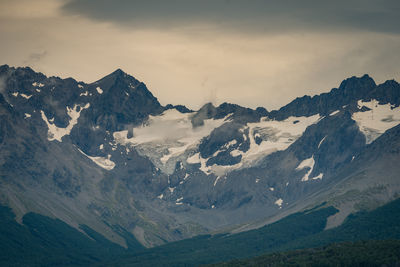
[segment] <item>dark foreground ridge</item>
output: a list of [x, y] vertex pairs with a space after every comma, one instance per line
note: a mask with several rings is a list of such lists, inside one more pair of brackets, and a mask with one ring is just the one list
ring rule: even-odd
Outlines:
[[300, 266], [324, 266], [329, 267], [344, 266], [355, 267], [378, 266], [400, 266], [400, 240], [370, 240], [366, 241], [335, 243], [322, 247], [269, 254], [250, 259], [242, 260], [236, 260], [225, 263], [212, 264], [206, 266], [213, 267], [239, 267], [250, 266], [254, 267], [258, 266], [269, 267]]

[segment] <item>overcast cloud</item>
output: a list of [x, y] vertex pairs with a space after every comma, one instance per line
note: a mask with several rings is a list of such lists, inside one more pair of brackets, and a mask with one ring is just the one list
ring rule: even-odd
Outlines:
[[0, 0], [0, 64], [19, 66], [28, 65], [48, 75], [69, 76], [88, 82], [94, 81], [118, 68], [122, 69], [145, 83], [162, 104], [184, 104], [195, 109], [210, 100], [217, 104], [227, 101], [250, 107], [263, 106], [269, 109], [278, 108], [298, 96], [317, 94], [338, 86], [343, 79], [354, 75], [360, 76], [368, 72], [378, 83], [390, 78], [400, 80], [400, 1], [290, 1], [188, 0], [155, 1], [101, 0], [36, 0]]
[[400, 33], [400, 22], [399, 17], [400, 5], [398, 0], [339, 0], [335, 1], [313, 0], [253, 0], [249, 1], [241, 0], [171, 0], [167, 1], [159, 0], [70, 0], [62, 8], [65, 13], [78, 14], [100, 21], [109, 21], [137, 29], [147, 28], [168, 29], [174, 28], [179, 29], [194, 26], [207, 26], [249, 33], [277, 33], [299, 31], [367, 31], [396, 33]]

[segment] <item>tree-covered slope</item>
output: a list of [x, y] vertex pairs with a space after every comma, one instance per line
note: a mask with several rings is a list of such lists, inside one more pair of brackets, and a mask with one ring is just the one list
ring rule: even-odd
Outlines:
[[366, 241], [336, 243], [326, 246], [318, 248], [314, 248], [284, 252], [278, 252], [249, 259], [241, 260], [236, 260], [224, 263], [209, 265], [215, 267], [261, 266], [265, 267], [304, 266], [324, 266], [328, 267], [333, 266], [371, 267], [374, 266], [399, 266], [400, 262], [400, 240], [370, 240]]
[[331, 207], [320, 207], [300, 213], [293, 214], [277, 222], [258, 229], [231, 235], [200, 236], [195, 238], [181, 241], [150, 249], [138, 254], [119, 259], [116, 263], [120, 265], [133, 266], [160, 266], [164, 265], [173, 266], [194, 266], [243, 258], [248, 258], [265, 253], [323, 246], [335, 242], [365, 240], [373, 240], [400, 239], [400, 198], [386, 205], [370, 212], [361, 212], [350, 216], [341, 226], [328, 230], [324, 230], [326, 219], [337, 211]]
[[[15, 216], [9, 208], [0, 205], [0, 266], [65, 266], [92, 265], [99, 262], [112, 259], [115, 255], [125, 253], [125, 249], [111, 242], [85, 225], [80, 226], [81, 231], [74, 228], [59, 220], [33, 213], [26, 214], [23, 218], [22, 225], [15, 220]], [[137, 251], [143, 248], [137, 241], [133, 243], [132, 239], [128, 243], [130, 251]]]

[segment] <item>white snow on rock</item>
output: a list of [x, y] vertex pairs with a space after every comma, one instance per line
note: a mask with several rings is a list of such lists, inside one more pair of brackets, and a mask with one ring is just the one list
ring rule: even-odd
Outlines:
[[318, 179], [322, 180], [324, 174], [322, 173], [319, 174], [319, 175], [312, 178], [313, 180], [317, 180]]
[[312, 157], [304, 160], [296, 167], [296, 170], [300, 170], [305, 168], [309, 168], [309, 169], [306, 174], [302, 177], [301, 181], [303, 181], [304, 182], [309, 180], [310, 179], [316, 180], [318, 179], [322, 179], [323, 175], [321, 172], [318, 176], [312, 177], [310, 177], [311, 172], [312, 173], [315, 163], [313, 156]]
[[[191, 117], [195, 113], [181, 113], [175, 109], [170, 109], [158, 116], [150, 116], [147, 122], [141, 126], [133, 128], [133, 136], [128, 139], [128, 130], [121, 131], [112, 133], [116, 142], [122, 145], [135, 147], [138, 152], [143, 155], [148, 157], [153, 163], [165, 173], [172, 174], [178, 160], [191, 164], [200, 163], [200, 170], [208, 175], [212, 173], [218, 176], [222, 176], [228, 172], [239, 168], [251, 166], [259, 160], [270, 154], [280, 150], [284, 150], [296, 141], [303, 133], [308, 126], [319, 121], [321, 117], [318, 114], [310, 117], [290, 117], [282, 121], [277, 121], [264, 118], [259, 123], [249, 123], [241, 129], [244, 138], [250, 140], [250, 149], [245, 152], [235, 149], [230, 152], [232, 156], [242, 156], [241, 162], [231, 166], [223, 166], [219, 165], [205, 166], [209, 158], [203, 159], [199, 153], [193, 154], [191, 152], [196, 150], [201, 140], [210, 134], [212, 130], [220, 126], [228, 120], [229, 115], [225, 118], [216, 120], [212, 119], [204, 120], [204, 125], [192, 128]], [[227, 149], [238, 142], [233, 139], [222, 148]], [[255, 134], [262, 139], [261, 143], [257, 144], [254, 139]], [[245, 130], [249, 131], [248, 136], [244, 134]], [[219, 154], [219, 150], [215, 153]]]
[[322, 143], [323, 143], [327, 136], [326, 136], [322, 138], [318, 145], [318, 147], [319, 149]]
[[187, 163], [192, 164], [200, 163], [200, 153], [197, 153], [187, 158]]
[[160, 116], [150, 116], [147, 122], [143, 125], [133, 129], [133, 137], [127, 139], [128, 130], [113, 133], [116, 142], [122, 145], [135, 147], [138, 152], [150, 158], [154, 164], [166, 173], [170, 174], [174, 171], [175, 164], [179, 156], [183, 155], [188, 149], [195, 148], [203, 137], [208, 136], [212, 130], [220, 126], [225, 122], [225, 118], [216, 120], [212, 119], [204, 120], [204, 125], [192, 128], [191, 117], [195, 113], [181, 113], [175, 109], [165, 110]]
[[270, 191], [274, 191], [275, 189], [272, 187], [269, 188]]
[[214, 185], [213, 186], [215, 187], [221, 177], [219, 176], [217, 176], [214, 182]]
[[333, 112], [329, 114], [329, 116], [333, 116], [340, 112], [340, 110], [335, 110], [337, 111], [333, 111]]
[[78, 84], [78, 88], [83, 89], [81, 88], [85, 88], [80, 84]]
[[16, 97], [20, 94], [17, 92], [15, 92], [11, 94], [15, 97]]
[[102, 144], [100, 144], [99, 149], [103, 149], [104, 147], [104, 145]]
[[234, 157], [236, 157], [240, 155], [242, 155], [242, 153], [244, 153], [239, 150], [234, 150], [230, 152], [230, 155]]
[[157, 196], [158, 199], [163, 199], [164, 195], [163, 194], [159, 194], [161, 195]]
[[[263, 118], [259, 123], [249, 123], [239, 131], [244, 132], [245, 128], [249, 130], [249, 135], [250, 147], [248, 151], [244, 152], [238, 149], [233, 150], [229, 153], [233, 156], [243, 156], [240, 162], [234, 165], [228, 166], [222, 166], [218, 165], [206, 166], [207, 159], [203, 159], [201, 156], [196, 154], [189, 158], [187, 162], [192, 161], [195, 163], [201, 163], [200, 170], [207, 174], [213, 173], [218, 176], [222, 176], [228, 172], [245, 167], [254, 166], [255, 163], [266, 156], [275, 152], [286, 149], [300, 137], [308, 126], [317, 122], [322, 118], [318, 114], [310, 117], [290, 117], [282, 121], [269, 120], [268, 118]], [[259, 145], [254, 141], [255, 132], [264, 139]], [[247, 140], [247, 136], [243, 134], [244, 139]]]
[[96, 157], [86, 156], [94, 162], [99, 166], [107, 170], [111, 170], [115, 167], [115, 163], [114, 162], [110, 160], [111, 155], [107, 155], [109, 156], [107, 158], [103, 157]]
[[44, 84], [39, 82], [38, 84], [38, 82], [34, 82], [33, 84], [32, 82], [32, 86], [37, 87], [44, 87]]
[[175, 187], [168, 187], [169, 190], [172, 195], [173, 191], [174, 193]]
[[27, 113], [23, 114], [26, 116], [23, 118], [27, 119], [25, 118], [30, 118], [31, 116], [31, 114]]
[[20, 96], [26, 99], [30, 99], [32, 96], [33, 95], [28, 95], [21, 93]]
[[89, 92], [88, 94], [88, 91], [83, 92], [85, 93], [80, 93], [80, 96], [88, 96]]
[[100, 87], [96, 87], [97, 92], [100, 94], [104, 93], [103, 92], [103, 91]]
[[275, 204], [279, 206], [279, 208], [281, 208], [283, 203], [283, 202], [282, 198], [279, 198], [279, 199], [275, 201]]
[[65, 128], [61, 128], [56, 126], [53, 122], [54, 122], [54, 118], [50, 119], [47, 118], [45, 114], [41, 109], [40, 113], [41, 112], [42, 119], [44, 120], [48, 127], [48, 140], [51, 141], [56, 140], [60, 142], [62, 142], [62, 137], [66, 135], [69, 135], [73, 127], [77, 124], [79, 116], [81, 111], [90, 107], [89, 103], [84, 106], [85, 107], [81, 107], [78, 105], [74, 105], [74, 108], [67, 107], [67, 113], [70, 118], [71, 118], [67, 127]]
[[104, 169], [108, 170], [112, 170], [115, 166], [116, 164], [112, 161], [110, 160], [111, 156], [110, 154], [106, 157], [108, 158], [96, 156], [90, 156], [86, 154], [78, 148], [79, 151], [88, 158], [90, 159], [99, 166]]
[[358, 102], [358, 106], [360, 109], [364, 106], [370, 109], [370, 110], [362, 112], [357, 112], [353, 113], [352, 118], [357, 124], [361, 132], [365, 135], [366, 139], [366, 144], [370, 144], [380, 136], [387, 130], [400, 124], [400, 107], [395, 107], [389, 103], [382, 105], [376, 100], [372, 100], [368, 102], [364, 102], [360, 100]]
[[[237, 149], [230, 152], [230, 154], [235, 156], [242, 155], [242, 159], [241, 162], [228, 168], [230, 170], [254, 165], [254, 163], [268, 155], [278, 151], [285, 150], [300, 137], [308, 126], [319, 121], [321, 117], [317, 114], [309, 117], [290, 117], [282, 121], [271, 120], [267, 118], [263, 118], [259, 123], [248, 123], [246, 126], [249, 130], [250, 147], [248, 151], [244, 152]], [[255, 142], [254, 135], [255, 130], [259, 136], [263, 139], [259, 145]]]

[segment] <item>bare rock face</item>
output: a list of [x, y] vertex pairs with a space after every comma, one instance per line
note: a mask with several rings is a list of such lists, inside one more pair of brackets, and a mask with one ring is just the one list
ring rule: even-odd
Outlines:
[[[228, 103], [215, 107], [210, 102], [195, 112], [182, 105], [163, 107], [142, 82], [119, 69], [96, 82], [88, 84], [69, 78], [48, 77], [29, 68], [13, 68], [3, 64], [0, 72], [0, 203], [11, 207], [19, 218], [31, 211], [60, 219], [74, 227], [84, 224], [105, 236], [109, 240], [125, 246], [129, 243], [126, 234], [134, 235], [144, 246], [152, 246], [246, 223], [268, 221], [327, 201], [351, 211], [367, 207], [377, 199], [384, 204], [399, 193], [398, 164], [393, 164], [399, 159], [400, 85], [393, 80], [378, 85], [367, 75], [349, 78], [328, 93], [298, 98], [279, 110], [269, 111], [263, 108], [251, 109]], [[359, 194], [349, 197], [350, 191]]]

